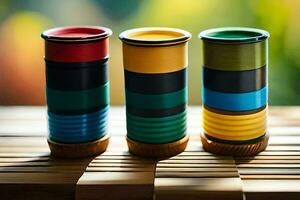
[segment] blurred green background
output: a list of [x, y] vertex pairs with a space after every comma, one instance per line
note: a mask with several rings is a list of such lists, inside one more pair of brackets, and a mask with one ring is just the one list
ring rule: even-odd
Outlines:
[[85, 25], [99, 25], [111, 28], [114, 33], [110, 40], [110, 70], [111, 104], [123, 104], [123, 75], [121, 43], [118, 39], [118, 34], [126, 29], [149, 26], [163, 26], [181, 28], [191, 32], [193, 37], [189, 44], [189, 104], [201, 104], [201, 43], [197, 36], [200, 31], [210, 28], [230, 26], [242, 26], [260, 28], [269, 31], [271, 35], [269, 42], [269, 101], [271, 105], [300, 105], [300, 1], [293, 0], [187, 0], [50, 0], [0, 0], [0, 104], [16, 105], [31, 104], [45, 104], [44, 89], [45, 85], [43, 57], [44, 53], [43, 41], [40, 37], [40, 33], [46, 29], [58, 26]]

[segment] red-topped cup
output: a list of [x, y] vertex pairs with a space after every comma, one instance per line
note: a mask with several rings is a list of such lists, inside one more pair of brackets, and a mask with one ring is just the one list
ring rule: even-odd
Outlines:
[[92, 26], [87, 26], [83, 27], [70, 27], [56, 28], [48, 30], [42, 33], [42, 37], [46, 40], [45, 45], [45, 59], [48, 60], [60, 62], [87, 62], [97, 60], [105, 59], [108, 55], [108, 51], [109, 47], [108, 38], [112, 33], [110, 29], [102, 27]]
[[84, 26], [80, 27], [68, 27], [54, 28], [43, 32], [41, 37], [45, 39], [46, 88], [46, 96], [47, 104], [49, 133], [48, 142], [52, 155], [60, 157], [85, 157], [97, 155], [105, 151], [107, 147], [109, 138], [107, 132], [109, 105], [109, 84], [108, 77], [109, 37], [112, 33], [111, 29], [95, 26]]

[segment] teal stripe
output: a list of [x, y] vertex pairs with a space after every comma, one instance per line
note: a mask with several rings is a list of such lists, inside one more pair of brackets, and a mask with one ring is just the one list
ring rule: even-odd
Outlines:
[[141, 134], [132, 131], [127, 133], [127, 136], [135, 141], [146, 143], [155, 144], [169, 143], [180, 140], [182, 138], [186, 135], [186, 129], [181, 129], [183, 130], [180, 130], [164, 134], [157, 134], [159, 135], [151, 134]]
[[186, 116], [186, 111], [183, 112], [179, 114], [174, 115], [166, 117], [156, 118], [148, 118], [136, 116], [131, 114], [127, 112], [126, 115], [127, 119], [132, 120], [138, 122], [144, 123], [145, 122], [153, 123], [157, 124], [155, 123], [169, 122], [173, 121], [177, 119], [179, 119]]
[[109, 84], [107, 81], [107, 83], [99, 87], [87, 90], [73, 91], [65, 91], [55, 90], [48, 87], [46, 87], [47, 106], [51, 109], [56, 110], [72, 110], [89, 109], [100, 106], [104, 106], [109, 104]]
[[142, 134], [160, 135], [163, 135], [165, 133], [172, 132], [183, 128], [186, 127], [186, 123], [185, 123], [170, 127], [156, 128], [147, 128], [132, 126], [127, 126], [127, 130], [130, 132], [132, 131], [141, 133]]
[[174, 142], [182, 138], [186, 135], [186, 111], [179, 114], [171, 116], [159, 118], [148, 118], [140, 117], [127, 113], [127, 136], [131, 139], [138, 142], [158, 144]]
[[125, 89], [126, 103], [126, 105], [128, 105], [132, 106], [136, 108], [153, 109], [165, 109], [172, 108], [187, 102], [187, 87], [185, 87], [185, 88], [176, 92], [160, 94], [158, 95], [138, 94]]
[[173, 120], [175, 121], [155, 123], [149, 122], [141, 122], [128, 119], [127, 121], [127, 125], [140, 127], [149, 128], [160, 128], [173, 126], [177, 126], [179, 124], [186, 123], [186, 116], [183, 117], [178, 119]]

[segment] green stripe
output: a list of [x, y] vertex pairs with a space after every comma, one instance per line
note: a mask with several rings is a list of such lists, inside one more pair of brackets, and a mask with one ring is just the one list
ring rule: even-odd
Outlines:
[[109, 82], [107, 82], [107, 83], [99, 87], [87, 90], [73, 91], [65, 91], [55, 90], [48, 87], [46, 87], [47, 106], [51, 109], [56, 110], [71, 110], [90, 109], [99, 106], [104, 106], [108, 104], [109, 104]]
[[136, 121], [129, 119], [127, 121], [127, 125], [135, 126], [139, 127], [150, 128], [161, 128], [169, 126], [175, 126], [179, 124], [185, 123], [186, 121], [186, 116], [183, 117], [175, 120], [174, 121], [154, 123], [150, 122], [142, 122]]
[[127, 119], [138, 122], [144, 123], [146, 122], [158, 124], [157, 123], [171, 122], [178, 119], [182, 119], [181, 118], [186, 116], [186, 111], [183, 112], [179, 114], [174, 115], [166, 117], [154, 118], [148, 118], [136, 116], [131, 114], [127, 112], [126, 115]]
[[166, 132], [174, 131], [181, 128], [186, 127], [186, 121], [184, 121], [181, 123], [170, 126], [152, 127], [146, 127], [134, 125], [127, 122], [127, 130], [130, 131], [135, 131], [143, 133], [160, 134], [162, 134]]
[[187, 102], [187, 89], [185, 86], [185, 88], [176, 92], [161, 94], [157, 95], [137, 94], [139, 93], [130, 92], [129, 90], [125, 90], [126, 100], [126, 105], [128, 105], [132, 106], [136, 108], [153, 109], [165, 109], [172, 108]]
[[218, 70], [229, 71], [238, 71], [251, 70], [259, 68], [267, 64], [267, 40], [261, 42], [251, 43], [240, 43], [242, 44], [216, 42], [204, 41], [203, 44], [203, 62], [205, 67]]
[[186, 135], [186, 111], [179, 114], [171, 116], [159, 118], [146, 118], [140, 117], [127, 113], [127, 136], [133, 140], [145, 143], [150, 143], [157, 144], [174, 142], [182, 138]]
[[154, 144], [169, 143], [179, 140], [185, 136], [186, 134], [186, 130], [185, 128], [180, 130], [170, 132], [163, 134], [148, 134], [131, 131], [130, 132], [128, 131], [127, 135], [129, 138], [139, 142]]

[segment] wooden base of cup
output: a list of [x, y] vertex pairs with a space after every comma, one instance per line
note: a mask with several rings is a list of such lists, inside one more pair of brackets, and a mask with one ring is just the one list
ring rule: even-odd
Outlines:
[[106, 150], [109, 143], [109, 136], [107, 135], [95, 141], [85, 143], [73, 144], [66, 144], [55, 142], [49, 139], [48, 140], [48, 144], [50, 148], [51, 152], [51, 155], [55, 157], [66, 158], [82, 158], [87, 157], [96, 156], [102, 153]]
[[129, 150], [129, 152], [135, 155], [143, 157], [155, 158], [159, 158], [168, 157], [174, 156], [184, 151], [187, 145], [189, 138], [187, 135], [185, 137], [177, 141], [171, 143], [161, 144], [152, 144], [142, 143], [135, 141], [132, 140], [127, 137], [127, 142]]
[[212, 153], [220, 155], [239, 156], [252, 156], [256, 155], [262, 151], [264, 151], [268, 145], [269, 135], [267, 134], [260, 140], [256, 142], [244, 144], [229, 144], [221, 143], [210, 140], [203, 134], [201, 134], [201, 140], [204, 150]]

